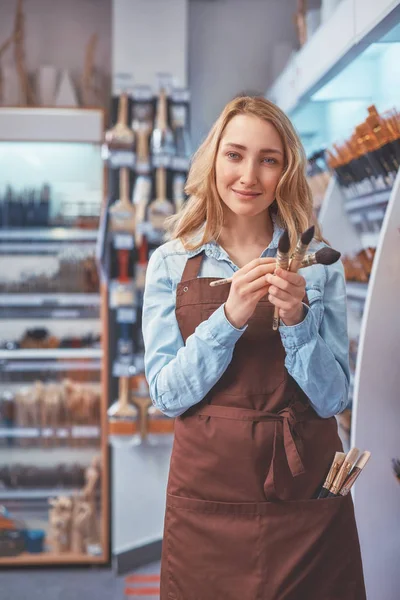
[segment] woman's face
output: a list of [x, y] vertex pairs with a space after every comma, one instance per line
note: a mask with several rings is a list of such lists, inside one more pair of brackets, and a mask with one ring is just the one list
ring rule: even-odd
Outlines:
[[226, 127], [220, 142], [216, 160], [216, 184], [218, 192], [225, 206], [237, 215], [251, 217], [258, 215], [267, 209], [275, 199], [275, 191], [284, 167], [284, 149], [279, 135], [273, 124], [255, 116], [245, 115], [235, 115]]

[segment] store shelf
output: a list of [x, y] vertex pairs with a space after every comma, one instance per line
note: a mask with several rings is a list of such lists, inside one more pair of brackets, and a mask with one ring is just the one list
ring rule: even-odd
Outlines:
[[100, 306], [84, 306], [72, 308], [46, 308], [46, 306], [33, 306], [25, 307], [21, 306], [7, 307], [0, 306], [0, 320], [18, 319], [23, 320], [29, 319], [34, 320], [46, 319], [53, 320], [77, 319], [86, 320], [98, 319], [100, 315]]
[[364, 195], [352, 198], [348, 198], [343, 201], [347, 212], [361, 211], [373, 208], [378, 206], [387, 205], [393, 188], [385, 188], [385, 189], [377, 191], [372, 192]]
[[27, 361], [15, 360], [8, 360], [0, 359], [0, 372], [13, 373], [32, 373], [41, 372], [45, 373], [50, 372], [61, 372], [72, 371], [79, 372], [100, 371], [101, 367], [101, 360], [90, 360], [81, 358], [74, 360], [60, 360], [56, 361], [52, 358], [45, 360], [31, 360]]
[[100, 437], [100, 428], [97, 426], [76, 425], [71, 427], [71, 429], [64, 427], [60, 427], [55, 429], [47, 428], [42, 429], [33, 427], [25, 428], [18, 427], [8, 428], [0, 427], [0, 438], [28, 438], [32, 439], [39, 438], [45, 438], [56, 437], [60, 439], [64, 439], [70, 436], [74, 439], [84, 439], [91, 438], [95, 439]]
[[22, 499], [39, 500], [59, 496], [72, 496], [80, 492], [80, 488], [39, 488], [31, 489], [27, 488], [9, 489], [0, 489], [0, 501]]
[[[290, 112], [304, 104], [310, 97], [342, 71], [345, 67], [364, 51], [367, 46], [375, 41], [375, 37], [384, 35], [397, 20], [400, 13], [400, 2], [396, 0], [384, 0], [378, 2], [374, 0], [342, 0], [335, 10], [330, 19], [319, 27], [314, 34], [300, 50], [292, 56], [282, 73], [267, 91], [266, 96], [281, 107], [284, 111]], [[374, 35], [375, 30], [379, 31]]]
[[0, 294], [0, 308], [5, 307], [22, 307], [26, 308], [37, 307], [44, 307], [48, 310], [54, 307], [79, 307], [100, 306], [100, 296], [95, 293], [88, 294], [72, 293], [42, 294], [33, 292], [30, 294], [23, 293], [19, 294]]
[[28, 349], [6, 350], [0, 350], [0, 360], [33, 360], [70, 359], [86, 359], [101, 358], [103, 353], [101, 349], [77, 348], [75, 349]]
[[348, 282], [347, 281], [346, 286], [347, 296], [354, 300], [359, 300], [365, 302], [367, 296], [368, 288], [368, 283]]
[[48, 228], [22, 228], [0, 229], [0, 242], [5, 241], [29, 242], [36, 241], [63, 242], [62, 241], [70, 242], [74, 241], [78, 242], [97, 241], [97, 231], [75, 228], [53, 227]]
[[101, 109], [55, 108], [1, 107], [0, 112], [0, 128], [2, 141], [43, 142], [67, 142], [90, 143], [101, 143], [104, 129], [104, 115]]
[[44, 552], [42, 553], [33, 554], [23, 553], [17, 556], [9, 557], [0, 557], [0, 565], [9, 566], [42, 565], [57, 564], [61, 565], [65, 564], [69, 565], [78, 564], [84, 564], [105, 563], [105, 556], [84, 555], [75, 553], [68, 552], [57, 554]]

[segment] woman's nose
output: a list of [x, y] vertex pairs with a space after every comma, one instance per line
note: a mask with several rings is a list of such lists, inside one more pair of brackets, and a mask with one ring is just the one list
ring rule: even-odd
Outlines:
[[249, 161], [243, 162], [243, 169], [240, 178], [240, 183], [244, 186], [251, 186], [256, 184], [258, 179], [257, 168], [253, 161]]

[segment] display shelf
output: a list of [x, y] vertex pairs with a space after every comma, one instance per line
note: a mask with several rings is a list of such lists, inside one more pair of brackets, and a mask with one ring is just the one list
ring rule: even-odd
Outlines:
[[72, 349], [27, 349], [5, 350], [0, 350], [0, 360], [8, 360], [12, 361], [23, 360], [39, 360], [74, 359], [91, 359], [95, 358], [100, 359], [103, 353], [101, 349], [80, 348]]
[[[57, 254], [65, 249], [65, 241], [59, 242], [55, 241], [47, 242], [29, 242], [29, 246], [27, 242], [18, 243], [13, 241], [12, 243], [8, 242], [0, 242], [0, 255], [26, 255], [28, 250], [29, 254], [42, 255], [50, 255]], [[90, 241], [89, 243], [85, 242], [85, 248], [91, 247], [95, 248], [95, 242]]]
[[100, 437], [100, 428], [97, 426], [84, 426], [76, 425], [69, 429], [65, 427], [58, 427], [54, 429], [48, 427], [43, 429], [32, 427], [23, 428], [19, 427], [8, 428], [0, 427], [0, 438], [28, 438], [32, 439], [39, 438], [46, 438], [55, 437], [59, 439], [64, 439], [70, 436], [72, 439], [85, 439], [90, 438], [95, 439]]
[[21, 320], [32, 319], [33, 321], [45, 319], [52, 320], [89, 320], [98, 319], [100, 314], [100, 306], [94, 306], [63, 307], [53, 307], [47, 308], [45, 304], [42, 306], [5, 306], [0, 303], [0, 320], [11, 320], [16, 319]]
[[100, 371], [101, 367], [101, 360], [78, 360], [74, 361], [70, 360], [56, 361], [53, 359], [37, 361], [39, 360], [30, 360], [29, 362], [25, 362], [1, 359], [0, 364], [0, 372], [15, 373], [19, 373], [24, 374], [28, 372], [34, 373], [41, 372], [56, 372], [73, 371], [77, 372], [90, 371]]
[[97, 239], [97, 230], [92, 230], [75, 228], [55, 227], [51, 227], [47, 228], [22, 228], [0, 229], [0, 244], [3, 240], [20, 242], [24, 241], [29, 242], [35, 241], [64, 242], [95, 242]]
[[392, 26], [398, 22], [400, 11], [400, 2], [396, 0], [383, 0], [379, 2], [371, 0], [342, 0], [335, 10], [330, 19], [321, 25], [314, 34], [300, 50], [292, 56], [282, 73], [267, 91], [266, 96], [281, 107], [284, 111], [290, 112], [307, 102], [313, 94], [330, 81], [361, 54], [365, 48], [390, 30]]
[[47, 294], [42, 294], [33, 292], [32, 294], [0, 294], [0, 307], [22, 307], [26, 308], [46, 306], [49, 309], [59, 307], [64, 307], [68, 308], [75, 307], [79, 307], [100, 306], [100, 299], [99, 295], [94, 293], [88, 294], [81, 293]]
[[[102, 371], [104, 341], [100, 341], [100, 291], [95, 256], [99, 236], [96, 228], [107, 184], [107, 173], [100, 158], [104, 127], [104, 111], [97, 109], [10, 108], [0, 108], [0, 154], [6, 177], [0, 190], [0, 206], [2, 225], [0, 229], [0, 258], [7, 268], [2, 274], [2, 292], [0, 296], [0, 318], [3, 332], [2, 347], [20, 344], [26, 348], [0, 351], [1, 406], [0, 451], [4, 484], [11, 487], [0, 489], [0, 502], [9, 512], [4, 516], [12, 527], [22, 521], [27, 532], [22, 539], [1, 540], [1, 552], [15, 552], [16, 556], [0, 556], [0, 566], [102, 564], [109, 561], [109, 472], [106, 411], [108, 403]], [[57, 553], [57, 530], [66, 511], [70, 512], [71, 523], [88, 553], [66, 551]], [[80, 502], [79, 493], [85, 493], [87, 516], [92, 523], [79, 531], [80, 521], [75, 521]], [[45, 545], [34, 544], [28, 533], [37, 531], [45, 533]], [[87, 347], [28, 348], [33, 345], [54, 346], [79, 345]], [[73, 502], [65, 506], [62, 499], [74, 496]], [[32, 548], [42, 551], [36, 554], [27, 553]], [[56, 498], [52, 506], [47, 502], [50, 497]], [[7, 468], [15, 479], [7, 479]]]
[[80, 492], [80, 488], [66, 488], [63, 487], [59, 488], [44, 488], [26, 489], [22, 488], [14, 489], [0, 489], [0, 501], [21, 499], [40, 500], [56, 496], [74, 496]]
[[101, 142], [104, 129], [103, 113], [97, 109], [55, 108], [1, 107], [0, 112], [0, 128], [2, 140], [12, 142], [16, 141], [31, 142], [62, 142], [97, 143]]
[[0, 557], [0, 566], [19, 566], [32, 565], [43, 566], [47, 564], [57, 565], [92, 564], [100, 563], [101, 564], [105, 562], [105, 556], [100, 556], [77, 554], [79, 553], [66, 552], [59, 554], [43, 552], [45, 553], [30, 554], [26, 553], [11, 557]]

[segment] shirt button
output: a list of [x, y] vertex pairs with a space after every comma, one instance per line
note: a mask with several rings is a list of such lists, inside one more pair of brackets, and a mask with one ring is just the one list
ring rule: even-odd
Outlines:
[[186, 286], [183, 288], [184, 293], [185, 292], [187, 292], [189, 288]]

